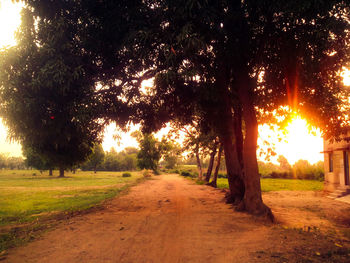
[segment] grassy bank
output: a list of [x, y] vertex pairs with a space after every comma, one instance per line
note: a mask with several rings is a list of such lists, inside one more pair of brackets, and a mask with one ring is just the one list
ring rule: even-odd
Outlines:
[[76, 174], [68, 173], [66, 178], [59, 178], [45, 174], [40, 175], [40, 172], [26, 171], [0, 171], [0, 226], [12, 223], [21, 223], [34, 220], [43, 213], [66, 211], [74, 211], [88, 208], [101, 202], [102, 200], [113, 197], [128, 185], [134, 182], [141, 177], [140, 173], [134, 172], [131, 177], [122, 177], [122, 172], [99, 172], [95, 174], [92, 172], [77, 172]]
[[[57, 173], [50, 177], [46, 172], [42, 174], [38, 171], [29, 170], [19, 171], [10, 171], [2, 170], [0, 173], [0, 251], [17, 244], [31, 239], [31, 235], [39, 230], [48, 229], [43, 220], [51, 218], [62, 218], [62, 215], [69, 215], [95, 206], [107, 199], [114, 197], [124, 190], [135, 184], [143, 178], [141, 172], [132, 172], [132, 177], [122, 177], [122, 172], [99, 172], [95, 174], [92, 172], [84, 172], [80, 171], [75, 174], [67, 173], [65, 178], [57, 178]], [[22, 223], [20, 231], [16, 227]]]
[[[318, 191], [323, 189], [323, 182], [322, 182], [315, 180], [309, 180], [287, 179], [278, 179], [266, 178], [262, 178], [261, 181], [261, 187], [263, 192], [276, 191]], [[228, 188], [228, 182], [226, 178], [218, 178], [217, 184], [219, 189], [220, 188]]]

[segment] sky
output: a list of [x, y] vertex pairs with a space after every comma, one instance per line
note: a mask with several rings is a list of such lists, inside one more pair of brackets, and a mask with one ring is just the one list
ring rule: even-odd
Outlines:
[[[286, 128], [285, 135], [275, 127], [272, 128], [267, 125], [259, 125], [259, 138], [258, 143], [261, 148], [266, 150], [268, 146], [263, 142], [267, 141], [272, 144], [275, 144], [276, 156], [271, 158], [272, 162], [277, 163], [277, 156], [281, 154], [285, 156], [291, 164], [300, 159], [305, 159], [312, 163], [323, 160], [323, 155], [319, 152], [323, 152], [323, 143], [320, 131], [316, 129], [308, 130], [306, 121], [296, 117]], [[0, 0], [0, 48], [17, 44], [13, 34], [20, 23], [20, 10], [23, 4], [19, 3], [14, 3], [10, 0]], [[106, 127], [104, 138], [102, 145], [104, 150], [108, 151], [113, 147], [118, 151], [122, 150], [126, 147], [138, 147], [136, 139], [131, 136], [132, 132], [141, 128], [137, 125], [130, 126], [130, 131], [127, 133], [123, 133], [118, 129], [114, 123]], [[21, 146], [17, 143], [11, 143], [6, 139], [7, 135], [6, 129], [2, 124], [0, 119], [0, 153], [5, 153], [11, 156], [21, 156]], [[156, 135], [159, 139], [169, 130], [169, 126], [161, 131]], [[345, 81], [350, 81], [350, 71], [344, 71], [343, 75]], [[150, 82], [144, 86], [150, 85]], [[115, 138], [119, 136], [119, 140]]]

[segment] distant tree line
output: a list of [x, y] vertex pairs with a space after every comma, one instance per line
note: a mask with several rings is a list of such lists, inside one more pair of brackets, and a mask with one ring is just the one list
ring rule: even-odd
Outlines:
[[94, 146], [93, 152], [86, 162], [81, 165], [81, 169], [83, 170], [104, 171], [132, 171], [138, 169], [137, 164], [137, 155], [139, 151], [137, 148], [131, 147], [125, 148], [122, 152], [118, 152], [113, 148], [109, 151], [104, 152], [101, 145]]
[[280, 155], [278, 158], [279, 165], [270, 162], [264, 163], [266, 162], [259, 162], [259, 172], [262, 177], [281, 178], [286, 178], [320, 180], [320, 181], [324, 180], [324, 162], [320, 161], [314, 164], [310, 164], [307, 160], [299, 160], [293, 165], [290, 164], [284, 156]]
[[26, 166], [22, 157], [16, 157], [8, 156], [5, 154], [0, 154], [0, 169], [8, 169], [12, 170], [17, 169], [25, 169]]

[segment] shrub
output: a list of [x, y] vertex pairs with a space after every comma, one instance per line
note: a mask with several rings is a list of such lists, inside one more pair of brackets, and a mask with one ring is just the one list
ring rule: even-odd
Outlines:
[[187, 171], [181, 171], [181, 176], [187, 177], [191, 177], [191, 173]]
[[218, 173], [218, 178], [228, 178], [227, 175], [228, 174], [224, 174]]
[[151, 177], [152, 175], [153, 170], [152, 172], [152, 170], [148, 170], [144, 169], [142, 172], [143, 176], [146, 177]]
[[154, 170], [153, 173], [155, 175], [160, 175], [161, 174], [158, 170]]
[[[288, 172], [277, 172], [279, 171], [275, 172], [275, 171], [271, 173], [270, 176], [272, 178], [276, 178], [289, 179], [293, 178], [293, 174]], [[267, 178], [266, 176], [265, 178]]]
[[122, 177], [131, 177], [131, 173], [127, 172], [124, 172], [122, 175]]

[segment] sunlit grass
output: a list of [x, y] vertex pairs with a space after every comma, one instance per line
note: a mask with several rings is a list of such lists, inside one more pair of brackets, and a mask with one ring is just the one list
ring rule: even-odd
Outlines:
[[[276, 191], [318, 191], [323, 189], [323, 182], [318, 181], [314, 180], [308, 180], [286, 179], [278, 179], [266, 178], [262, 178], [261, 181], [261, 188], [263, 192]], [[218, 188], [228, 188], [228, 182], [226, 178], [218, 178], [217, 183]]]
[[95, 174], [92, 172], [79, 172], [75, 174], [67, 173], [67, 178], [58, 178], [54, 176], [48, 176], [46, 173], [42, 175], [37, 171], [0, 171], [0, 226], [12, 223], [19, 223], [31, 221], [42, 214], [53, 212], [72, 211], [84, 209], [88, 208], [116, 195], [128, 185], [134, 182], [143, 176], [138, 172], [133, 172], [131, 177], [122, 177], [122, 172], [99, 172]]

